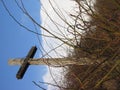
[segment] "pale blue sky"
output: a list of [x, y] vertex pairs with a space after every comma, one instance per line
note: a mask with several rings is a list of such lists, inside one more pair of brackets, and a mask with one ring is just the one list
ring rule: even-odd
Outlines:
[[[16, 74], [19, 68], [19, 66], [12, 66], [8, 65], [8, 60], [12, 58], [24, 58], [27, 54], [31, 47], [35, 45], [38, 47], [40, 47], [38, 40], [36, 35], [20, 27], [8, 14], [5, 10], [3, 6], [1, 0], [0, 3], [0, 43], [0, 72], [1, 70], [0, 77], [0, 90], [42, 90], [36, 86], [31, 82], [33, 81], [37, 81], [35, 82], [42, 81], [43, 81], [42, 77], [46, 72], [46, 68], [43, 66], [30, 66], [27, 71], [23, 79], [21, 80], [17, 80], [16, 78]], [[2, 0], [4, 1], [11, 12], [21, 23], [27, 26], [32, 30], [35, 31], [33, 23], [29, 20], [28, 20], [27, 16], [22, 13], [17, 7], [14, 1], [15, 0]], [[39, 0], [24, 0], [25, 7], [37, 22], [40, 23], [40, 12], [39, 14], [40, 8], [40, 4]], [[40, 56], [40, 52], [38, 49], [37, 52], [35, 56], [35, 58], [38, 58]], [[37, 28], [40, 34], [40, 32], [39, 27], [37, 27]], [[40, 37], [39, 37], [40, 39], [42, 38]], [[19, 1], [21, 0], [17, 0]]]

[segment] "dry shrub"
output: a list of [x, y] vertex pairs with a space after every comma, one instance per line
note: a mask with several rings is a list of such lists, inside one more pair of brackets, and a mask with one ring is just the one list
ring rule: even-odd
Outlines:
[[[120, 27], [119, 29], [120, 23], [120, 1], [118, 0], [96, 0], [95, 4], [94, 5], [94, 10], [90, 11], [93, 13], [89, 13], [87, 12], [90, 17], [90, 19], [88, 23], [87, 21], [87, 26], [84, 26], [84, 28], [87, 27], [83, 32], [80, 39], [77, 43], [74, 49], [74, 51], [72, 55], [77, 59], [75, 60], [81, 60], [78, 58], [88, 58], [94, 60], [94, 61], [99, 60], [99, 63], [96, 63], [96, 62], [92, 65], [85, 65], [77, 66], [75, 65], [69, 66], [69, 71], [66, 76], [68, 85], [69, 86], [66, 86], [71, 88], [71, 90], [118, 90], [120, 86], [120, 59]], [[81, 3], [82, 1], [77, 2], [80, 8], [82, 6]], [[80, 28], [80, 23], [78, 24], [77, 25], [75, 24], [74, 26], [79, 26]], [[76, 15], [77, 19], [79, 15]], [[80, 14], [83, 13], [82, 11]], [[83, 1], [85, 2], [87, 0]], [[76, 28], [79, 29], [78, 27]]]

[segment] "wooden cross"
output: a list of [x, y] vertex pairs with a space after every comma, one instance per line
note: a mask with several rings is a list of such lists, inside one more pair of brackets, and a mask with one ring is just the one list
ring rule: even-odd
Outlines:
[[30, 64], [31, 65], [41, 65], [56, 66], [60, 66], [61, 67], [74, 64], [77, 65], [88, 65], [93, 64], [93, 61], [90, 60], [86, 58], [81, 58], [78, 60], [77, 60], [74, 58], [43, 58], [33, 59], [33, 57], [37, 49], [35, 46], [33, 47], [32, 47], [27, 56], [24, 60], [20, 59], [10, 59], [8, 63], [11, 65], [21, 65], [21, 66], [16, 76], [18, 80], [19, 79], [22, 79], [26, 71]]

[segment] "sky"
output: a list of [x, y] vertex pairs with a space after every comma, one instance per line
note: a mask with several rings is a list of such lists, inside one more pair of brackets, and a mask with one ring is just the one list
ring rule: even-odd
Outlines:
[[[39, 88], [32, 83], [32, 81], [38, 82], [39, 81], [43, 81], [43, 76], [46, 72], [46, 70], [45, 66], [30, 66], [24, 76], [22, 80], [17, 80], [16, 78], [16, 74], [20, 66], [12, 66], [8, 65], [8, 60], [12, 58], [25, 58], [27, 54], [32, 46], [36, 46], [40, 48], [39, 42], [37, 38], [37, 35], [30, 32], [29, 32], [18, 25], [8, 14], [3, 6], [2, 2], [0, 0], [0, 43], [0, 72], [1, 70], [0, 77], [0, 82], [1, 80], [0, 86], [0, 90], [40, 90], [40, 88]], [[16, 5], [14, 1], [15, 0], [4, 0], [5, 4], [6, 4], [10, 11], [18, 21], [30, 28], [31, 30], [35, 31], [33, 23], [28, 19], [26, 15], [24, 15]], [[24, 0], [24, 4], [26, 9], [39, 24], [41, 23], [40, 10], [40, 1], [38, 0]], [[34, 58], [36, 58], [40, 57], [40, 50], [37, 50], [36, 54]], [[41, 29], [37, 27], [38, 32], [41, 33], [40, 30]], [[41, 43], [42, 41], [42, 40], [40, 36], [39, 36]], [[46, 89], [46, 86], [42, 86], [45, 87]]]

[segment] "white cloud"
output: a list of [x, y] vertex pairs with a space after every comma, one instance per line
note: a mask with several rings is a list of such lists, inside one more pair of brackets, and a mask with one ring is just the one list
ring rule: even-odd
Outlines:
[[[55, 12], [51, 6], [49, 2], [49, 0], [41, 0], [41, 3], [42, 3], [42, 10], [40, 11], [41, 12], [41, 18], [42, 18], [42, 26], [43, 26], [48, 29], [50, 32], [54, 33], [56, 36], [63, 37], [65, 36], [66, 38], [72, 38], [72, 36], [69, 35], [69, 33], [66, 30], [65, 28], [67, 28], [67, 26], [66, 23], [63, 20], [60, 19], [60, 17]], [[61, 40], [55, 39], [55, 38], [50, 38], [50, 37], [43, 37], [42, 39], [43, 39], [43, 46], [44, 48], [47, 51], [43, 53], [49, 52], [51, 50], [55, 48], [56, 48], [55, 51], [53, 50], [52, 52], [49, 53], [49, 56], [46, 56], [47, 57], [51, 56], [51, 57], [64, 57], [67, 56], [68, 53], [67, 52], [68, 49], [70, 48], [68, 46], [64, 44], [64, 45], [63, 45], [59, 47], [59, 45], [61, 45], [63, 42], [60, 41]], [[71, 0], [50, 0], [52, 4], [56, 10], [62, 16], [62, 18], [67, 20], [67, 22], [69, 22], [72, 23], [72, 19], [69, 16], [70, 13], [74, 12], [74, 9], [76, 6], [75, 6], [75, 2]], [[62, 79], [64, 79], [64, 77], [63, 77], [65, 75], [63, 74], [63, 68], [53, 68], [54, 67], [50, 68], [50, 70], [52, 71], [53, 76], [56, 76], [54, 77], [56, 81], [57, 80], [57, 82], [59, 82], [59, 85], [60, 83], [63, 83], [59, 81], [62, 81]], [[45, 82], [56, 83], [52, 81], [55, 81], [52, 79], [51, 74], [50, 75], [49, 68], [48, 68], [48, 72], [43, 76], [43, 78]], [[58, 25], [58, 27], [56, 27], [56, 25], [50, 19], [47, 15], [48, 14], [51, 17], [51, 19], [55, 21], [57, 23], [60, 24], [60, 26]], [[52, 87], [52, 86], [48, 86], [48, 89], [47, 90], [56, 90], [55, 87]], [[50, 34], [43, 30], [42, 31], [43, 34], [51, 36]], [[59, 47], [59, 48], [56, 48], [56, 47]], [[63, 27], [61, 27], [62, 25]], [[58, 4], [56, 5], [56, 4]], [[59, 9], [58, 8], [59, 7]], [[61, 9], [59, 10], [59, 9]], [[47, 14], [46, 13], [47, 12]], [[63, 27], [65, 27], [63, 28]], [[58, 28], [60, 28], [58, 29]], [[55, 1], [55, 2], [54, 1]], [[57, 5], [58, 5], [58, 6]], [[45, 8], [45, 9], [44, 8]]]
[[[67, 66], [66, 68], [56, 67], [57, 68], [52, 67], [48, 67], [48, 72], [44, 75], [43, 80], [46, 82], [48, 82], [55, 85], [63, 86], [64, 88], [64, 84], [63, 81], [65, 81], [64, 75], [66, 74], [66, 70]], [[61, 88], [53, 86], [52, 85], [48, 85], [48, 86], [47, 90], [58, 90]], [[52, 73], [50, 73], [51, 71]], [[50, 75], [52, 74], [52, 76]], [[54, 82], [54, 80], [55, 80], [55, 81]]]
[[[51, 6], [49, 2], [49, 0], [41, 0], [42, 6], [41, 14], [42, 22], [42, 26], [43, 26], [49, 30], [51, 32], [57, 36], [62, 38], [64, 37], [69, 38], [67, 37], [72, 38], [69, 34], [65, 28], [69, 27], [67, 26], [69, 25], [65, 25], [67, 24], [62, 20], [61, 19], [56, 13]], [[73, 1], [69, 0], [55, 0], [55, 3], [54, 0], [50, 0], [53, 6], [57, 12], [61, 15], [64, 20], [65, 18], [67, 22], [71, 22], [72, 24], [72, 20], [69, 16], [69, 13], [67, 13], [73, 11], [73, 7], [75, 7], [75, 3]], [[45, 49], [48, 51], [49, 51], [54, 48], [62, 44], [64, 42], [61, 42], [61, 41], [57, 39], [57, 41], [55, 38], [43, 37], [43, 41]], [[55, 50], [59, 53], [56, 56], [56, 52], [52, 51], [54, 52], [52, 52], [48, 54], [53, 56], [51, 57], [55, 56], [53, 57], [58, 57], [60, 56], [61, 58], [61, 52], [63, 56], [66, 56], [66, 53], [65, 48], [62, 48], [67, 46], [65, 45], [62, 47], [60, 47]], [[52, 20], [59, 24], [61, 25], [59, 26], [58, 24], [56, 27], [55, 23], [52, 22], [48, 16], [48, 15], [50, 16]], [[50, 34], [43, 30], [42, 31], [43, 34], [51, 36]], [[59, 50], [60, 52], [60, 53], [58, 52]], [[60, 10], [57, 9], [59, 8]], [[47, 11], [47, 15], [46, 13]]]

